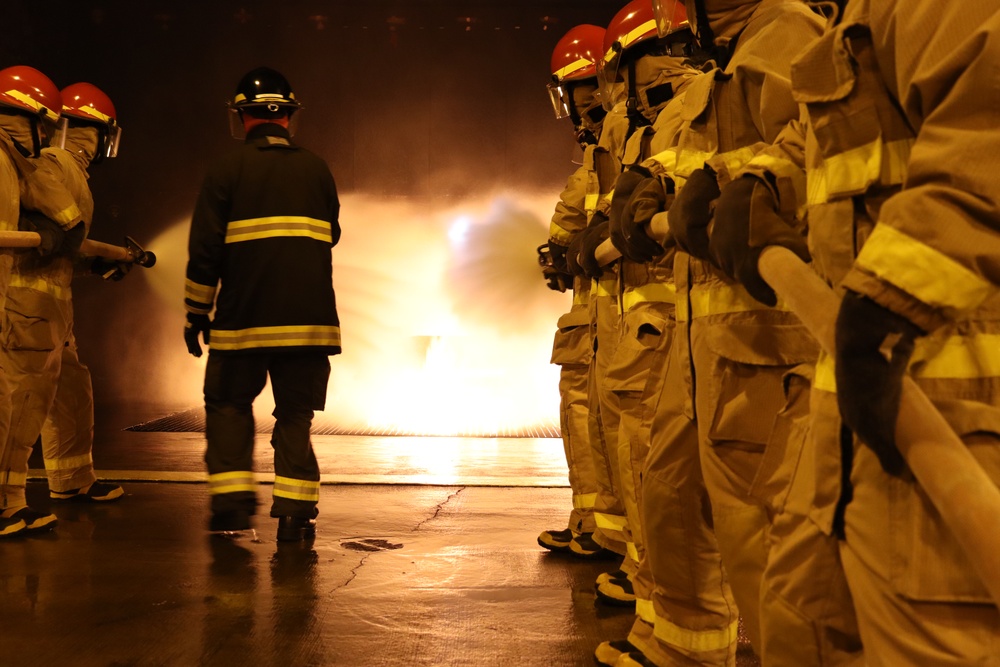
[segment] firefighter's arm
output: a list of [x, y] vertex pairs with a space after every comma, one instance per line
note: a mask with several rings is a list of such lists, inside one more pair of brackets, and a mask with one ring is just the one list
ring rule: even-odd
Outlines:
[[190, 314], [207, 316], [213, 308], [220, 275], [227, 221], [225, 215], [228, 199], [228, 192], [222, 180], [211, 173], [204, 182], [197, 201], [191, 224], [188, 248], [189, 258], [186, 270], [185, 293], [185, 309]]
[[995, 294], [1000, 283], [1000, 185], [996, 176], [1000, 171], [1000, 109], [996, 102], [1000, 90], [995, 65], [1000, 61], [1000, 14], [964, 6], [938, 6], [891, 17], [900, 23], [896, 34], [928, 34], [920, 52], [903, 51], [913, 45], [887, 41], [884, 35], [885, 26], [873, 19], [872, 36], [881, 61], [889, 43], [895, 44], [896, 76], [886, 84], [899, 91], [901, 107], [918, 133], [910, 153], [905, 188], [885, 202], [874, 230], [842, 284], [930, 331], [970, 311]]

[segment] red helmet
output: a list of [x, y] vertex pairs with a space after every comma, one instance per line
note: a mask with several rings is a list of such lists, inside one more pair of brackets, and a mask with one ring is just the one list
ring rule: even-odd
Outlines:
[[56, 121], [60, 114], [62, 104], [59, 90], [51, 80], [36, 69], [26, 66], [13, 66], [0, 70], [0, 105], [16, 108], [50, 121]]
[[102, 91], [91, 83], [79, 82], [65, 87], [61, 93], [63, 102], [62, 115], [78, 122], [95, 125], [99, 128], [99, 149], [95, 161], [99, 161], [102, 157], [116, 157], [120, 141], [121, 129], [117, 122], [116, 110], [110, 98]]
[[551, 60], [551, 70], [554, 81], [558, 82], [587, 79], [597, 75], [597, 64], [603, 52], [605, 29], [595, 25], [583, 24], [570, 29], [558, 42], [553, 52]]
[[82, 82], [69, 85], [61, 91], [62, 101], [62, 114], [80, 120], [112, 126], [116, 125], [117, 121], [115, 108], [109, 97], [97, 87], [89, 83]]
[[688, 18], [684, 0], [653, 0], [652, 4], [659, 37], [663, 38], [678, 31], [691, 28]]
[[603, 61], [605, 65], [609, 64], [622, 53], [640, 43], [657, 37], [658, 35], [652, 4], [650, 0], [632, 0], [616, 14], [609, 24], [605, 34], [603, 46]]

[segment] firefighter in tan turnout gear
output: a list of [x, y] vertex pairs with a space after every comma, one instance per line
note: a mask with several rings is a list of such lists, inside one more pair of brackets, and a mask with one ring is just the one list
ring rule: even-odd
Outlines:
[[[59, 129], [49, 123], [44, 137], [29, 116], [11, 117], [21, 123], [10, 132], [24, 154], [35, 155], [34, 168], [21, 184], [19, 227], [39, 233], [42, 243], [35, 249], [16, 252], [6, 294], [0, 364], [10, 391], [11, 416], [0, 454], [0, 508], [3, 516], [23, 518], [28, 532], [52, 529], [57, 523], [56, 515], [28, 507], [25, 492], [29, 456], [55, 398], [64, 348], [72, 336], [72, 307], [70, 299], [72, 257], [84, 239], [94, 209], [85, 166], [97, 151], [97, 129], [79, 130], [69, 136], [65, 121]], [[75, 495], [84, 487], [93, 488], [95, 484], [88, 443], [74, 443], [64, 450], [46, 452], [51, 467], [65, 464], [68, 476], [52, 469], [53, 490]], [[61, 93], [35, 70], [17, 75], [28, 80], [35, 78], [42, 89], [50, 88], [42, 98], [62, 112]], [[47, 139], [54, 136], [61, 143], [69, 140], [71, 149], [41, 149]], [[8, 92], [21, 104], [33, 98]], [[106, 487], [98, 484], [96, 493], [104, 495]], [[58, 114], [45, 113], [50, 121]], [[88, 447], [85, 455], [78, 446]]]
[[193, 356], [202, 355], [200, 336], [209, 346], [205, 385], [207, 460], [212, 513], [210, 531], [236, 531], [248, 529], [257, 504], [253, 467], [254, 427], [252, 403], [270, 377], [275, 403], [273, 436], [275, 478], [270, 516], [279, 518], [278, 541], [295, 541], [314, 537], [321, 475], [309, 436], [314, 411], [324, 409], [330, 370], [329, 356], [341, 353], [341, 339], [332, 281], [331, 248], [340, 240], [339, 201], [333, 176], [323, 159], [291, 142], [300, 106], [286, 78], [273, 69], [261, 67], [248, 72], [239, 83], [229, 111], [234, 136], [246, 135], [243, 145], [217, 161], [206, 176], [191, 223], [185, 299], [188, 320], [184, 338]]
[[[43, 123], [54, 125], [60, 115], [61, 103], [58, 89], [52, 81], [39, 71], [27, 66], [15, 66], [0, 70], [0, 194], [0, 226], [5, 231], [18, 231], [20, 193], [27, 179], [36, 169], [29, 156], [38, 156], [43, 142]], [[55, 516], [28, 508], [24, 496], [27, 467], [26, 456], [23, 465], [6, 446], [12, 413], [11, 392], [14, 387], [8, 376], [8, 363], [0, 353], [0, 464], [0, 537], [6, 537], [24, 532], [28, 529], [45, 530], [54, 526]], [[0, 313], [4, 313], [14, 261], [14, 251], [0, 248], [0, 308]]]
[[[786, 505], [809, 516], [818, 530], [837, 537], [869, 665], [1000, 665], [1000, 613], [938, 512], [934, 509], [895, 446], [894, 432], [903, 375], [909, 372], [996, 484], [1000, 482], [1000, 406], [995, 338], [1000, 332], [999, 274], [994, 254], [1000, 222], [996, 178], [1000, 157], [1000, 108], [996, 103], [996, 64], [1000, 59], [1000, 2], [948, 4], [925, 0], [891, 1], [852, 0], [822, 36], [795, 58], [792, 71], [793, 94], [806, 110], [804, 147], [808, 176], [806, 187], [809, 249], [816, 271], [844, 296], [836, 322], [836, 354], [819, 358], [812, 391], [812, 442], [797, 469]], [[718, 258], [741, 261], [767, 245], [789, 245], [787, 230], [755, 224], [755, 234], [714, 243]], [[786, 558], [767, 586], [780, 595], [808, 588], [817, 568]], [[749, 271], [739, 277], [748, 284], [760, 279]]]
[[[573, 27], [557, 43], [551, 58], [552, 79], [548, 88], [557, 118], [570, 118], [583, 151], [583, 162], [569, 178], [552, 215], [548, 243], [539, 249], [543, 272], [550, 288], [563, 292], [572, 290], [571, 310], [559, 318], [551, 360], [560, 367], [560, 426], [568, 468], [573, 507], [567, 528], [543, 531], [538, 538], [538, 544], [550, 550], [587, 556], [593, 550], [580, 546], [581, 539], [588, 543], [595, 529], [594, 508], [598, 492], [594, 460], [590, 447], [588, 416], [588, 385], [590, 365], [593, 354], [589, 306], [590, 278], [570, 275], [566, 262], [566, 252], [574, 236], [585, 229], [597, 205], [597, 190], [595, 186], [594, 155], [607, 111], [603, 107], [598, 90], [597, 64], [604, 37], [604, 28], [586, 24]], [[575, 538], [577, 542], [576, 549], [570, 549]]]

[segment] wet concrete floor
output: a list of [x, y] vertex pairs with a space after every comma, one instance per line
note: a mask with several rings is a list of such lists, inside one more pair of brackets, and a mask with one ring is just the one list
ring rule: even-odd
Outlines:
[[[256, 517], [255, 532], [230, 540], [206, 532], [208, 494], [200, 458], [204, 442], [199, 434], [132, 433], [120, 429], [135, 417], [118, 411], [103, 414], [95, 454], [99, 477], [120, 479], [128, 495], [118, 503], [98, 506], [72, 503], [50, 505], [42, 472], [36, 469], [29, 485], [29, 501], [57, 513], [60, 525], [49, 534], [0, 541], [0, 667], [68, 666], [79, 667], [251, 665], [592, 665], [592, 649], [602, 640], [623, 638], [632, 622], [632, 611], [599, 604], [592, 589], [597, 574], [617, 567], [616, 561], [585, 562], [543, 551], [534, 541], [541, 529], [563, 527], [571, 503], [559, 441], [395, 438], [375, 441], [339, 436], [314, 438], [325, 479], [321, 492], [318, 534], [313, 543], [280, 544], [275, 541], [276, 520], [267, 517], [269, 485], [261, 485], [262, 513]], [[267, 436], [257, 438], [259, 470], [270, 470]], [[745, 649], [739, 664], [756, 664]]]

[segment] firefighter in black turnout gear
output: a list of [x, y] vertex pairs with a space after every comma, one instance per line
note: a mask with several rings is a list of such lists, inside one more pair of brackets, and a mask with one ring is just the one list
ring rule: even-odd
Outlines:
[[309, 436], [314, 410], [324, 409], [330, 369], [329, 356], [341, 353], [341, 339], [332, 280], [331, 248], [340, 240], [339, 201], [334, 180], [324, 160], [291, 142], [300, 105], [286, 79], [278, 72], [263, 66], [245, 74], [230, 105], [232, 134], [246, 142], [214, 163], [204, 181], [192, 219], [185, 289], [187, 319], [185, 338], [189, 350], [196, 358], [202, 354], [200, 335], [209, 346], [205, 383], [207, 462], [210, 483], [212, 532], [248, 530], [257, 504], [253, 470], [254, 425], [252, 404], [270, 375], [275, 404], [273, 437], [275, 478], [270, 516], [279, 518], [278, 541], [293, 541], [314, 536], [321, 475]]

